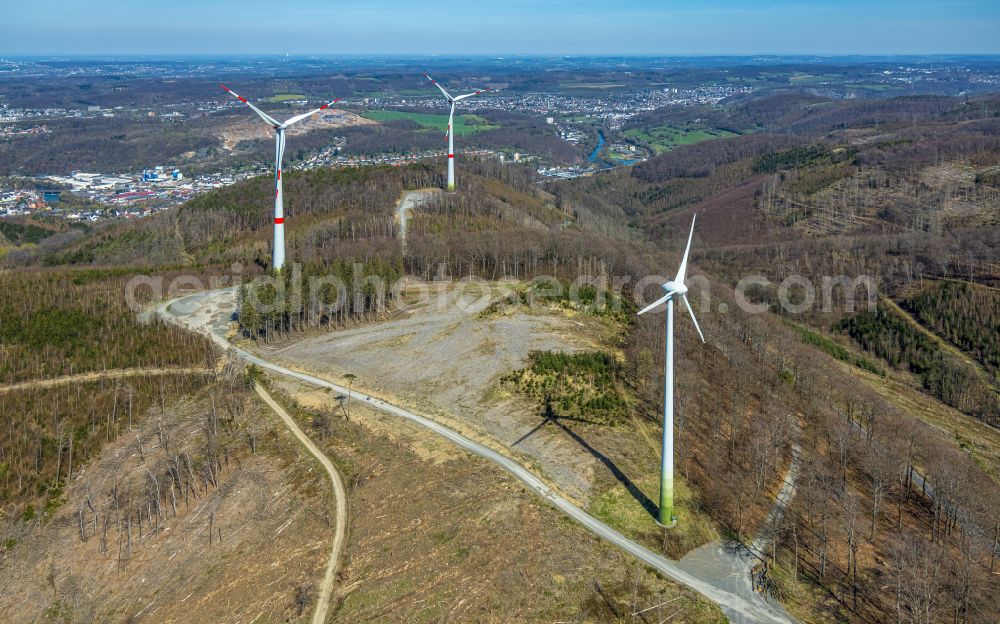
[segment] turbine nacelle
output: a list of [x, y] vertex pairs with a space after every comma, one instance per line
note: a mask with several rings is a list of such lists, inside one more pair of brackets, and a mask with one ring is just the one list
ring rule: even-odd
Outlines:
[[457, 102], [483, 93], [490, 90], [488, 87], [473, 92], [456, 96], [452, 96], [444, 87], [425, 72], [425, 77], [438, 88], [449, 104], [453, 104]]
[[669, 281], [661, 285], [664, 291], [673, 295], [684, 295], [688, 292], [688, 288], [683, 283], [679, 283], [675, 281]]
[[225, 85], [220, 83], [221, 88], [252, 109], [260, 117], [277, 132], [279, 132], [332, 106], [333, 104], [342, 100], [342, 98], [337, 98], [324, 104], [320, 107], [306, 113], [295, 116], [283, 122], [278, 121], [255, 106], [246, 98], [238, 94]]
[[688, 259], [692, 241], [696, 215], [693, 219], [687, 245], [676, 278], [661, 285], [666, 294], [656, 301], [642, 309], [638, 314], [642, 315], [667, 303], [679, 297], [687, 309], [690, 315], [701, 340], [705, 342], [703, 335], [687, 296], [688, 290], [685, 281]]

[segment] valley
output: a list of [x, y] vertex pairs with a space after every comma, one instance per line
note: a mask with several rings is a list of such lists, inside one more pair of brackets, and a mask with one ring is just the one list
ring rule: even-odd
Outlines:
[[[533, 60], [507, 70], [492, 60], [446, 60], [431, 69], [450, 85], [493, 88], [456, 117], [456, 177], [447, 176], [440, 97], [426, 79], [393, 62], [361, 69], [345, 62], [343, 74], [244, 75], [253, 103], [285, 119], [338, 88], [355, 101], [289, 131], [287, 167], [279, 179], [251, 172], [270, 156], [269, 130], [243, 108], [184, 109], [198, 128], [177, 144], [157, 116], [141, 120], [149, 134], [112, 156], [86, 133], [137, 123], [124, 112], [51, 124], [52, 133], [10, 139], [53, 143], [0, 147], [0, 163], [20, 192], [34, 183], [20, 174], [74, 153], [69, 137], [96, 162], [128, 161], [135, 146], [197, 168], [243, 167], [241, 178], [145, 216], [71, 225], [55, 215], [19, 215], [0, 222], [0, 586], [0, 621], [465, 622], [994, 622], [1000, 563], [1000, 395], [998, 115], [991, 60], [939, 61], [917, 77], [902, 60], [819, 66], [707, 61], [624, 68], [598, 60]], [[671, 355], [672, 529], [660, 523], [667, 337]], [[148, 82], [127, 93], [96, 77], [90, 91], [103, 103], [127, 96], [138, 111], [160, 96]], [[682, 284], [669, 333], [661, 309], [636, 313]], [[199, 94], [204, 82], [193, 63], [178, 92]], [[286, 259], [282, 266], [272, 254], [279, 224]], [[0, 77], [0, 93], [23, 81]]]

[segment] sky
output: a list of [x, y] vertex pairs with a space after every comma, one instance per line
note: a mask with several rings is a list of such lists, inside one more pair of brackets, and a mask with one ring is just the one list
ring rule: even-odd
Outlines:
[[0, 0], [0, 55], [257, 54], [429, 54], [458, 55], [533, 54], [599, 55], [886, 54], [1000, 54], [1000, 0], [603, 0], [322, 0], [285, 2], [254, 0], [170, 0], [166, 2], [127, 0]]

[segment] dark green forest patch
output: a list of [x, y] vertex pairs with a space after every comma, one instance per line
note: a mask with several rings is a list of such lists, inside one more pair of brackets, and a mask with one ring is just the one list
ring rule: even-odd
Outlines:
[[577, 353], [537, 351], [530, 353], [530, 366], [504, 376], [501, 382], [519, 393], [542, 402], [549, 417], [584, 420], [596, 424], [617, 424], [626, 418], [629, 406], [622, 384], [621, 364], [610, 354], [598, 351]]
[[972, 356], [994, 375], [1000, 374], [1000, 291], [957, 282], [942, 282], [932, 287], [927, 288], [901, 302], [901, 306], [914, 316], [919, 322]]
[[883, 304], [879, 304], [875, 311], [866, 311], [838, 323], [834, 329], [846, 333], [868, 351], [884, 359], [895, 368], [912, 372], [919, 378], [925, 390], [945, 403], [994, 426], [1000, 425], [1000, 402], [996, 393], [980, 376], [972, 366], [944, 350], [932, 339]]

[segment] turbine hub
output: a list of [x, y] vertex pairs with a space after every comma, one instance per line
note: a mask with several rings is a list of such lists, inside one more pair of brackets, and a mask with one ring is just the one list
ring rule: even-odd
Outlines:
[[688, 288], [682, 283], [674, 281], [669, 281], [661, 285], [665, 292], [674, 292], [678, 295], [682, 295], [688, 293]]

